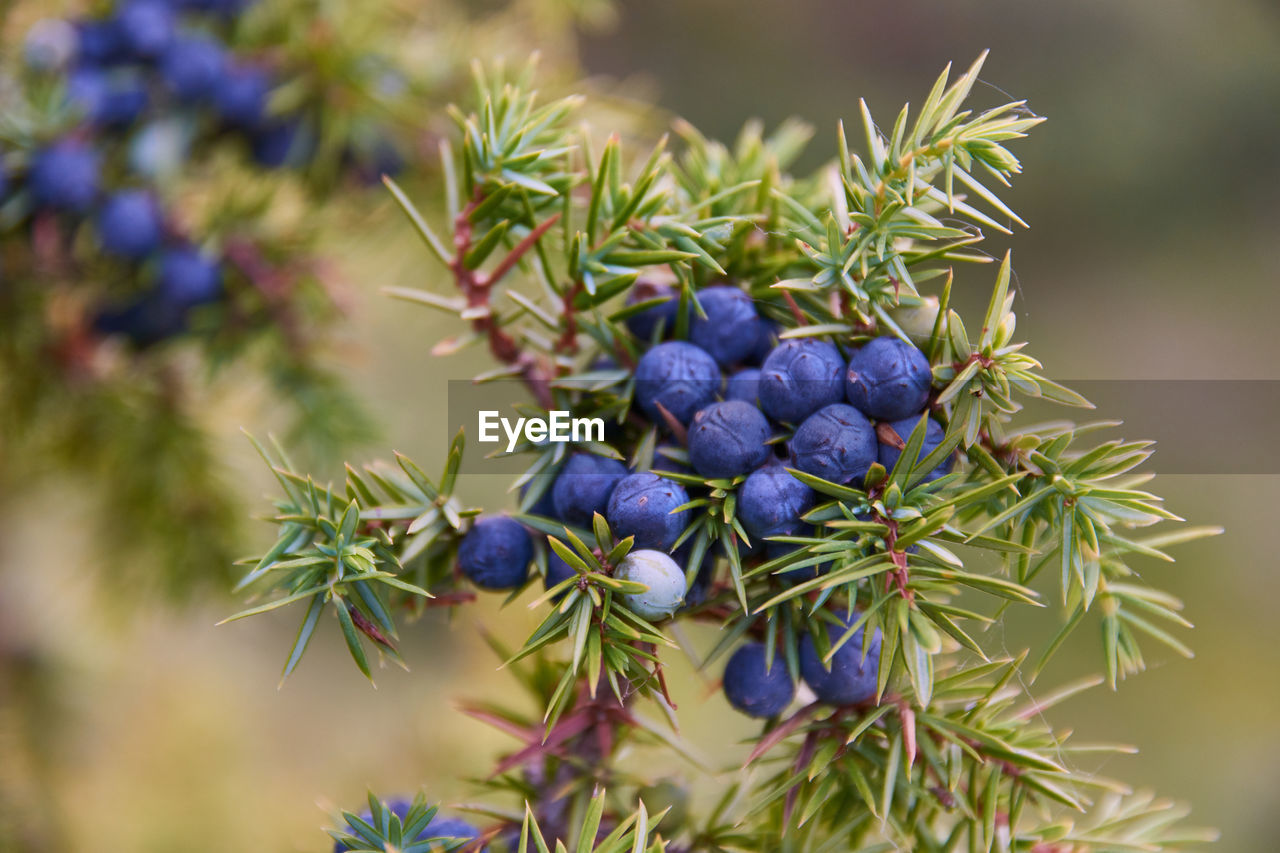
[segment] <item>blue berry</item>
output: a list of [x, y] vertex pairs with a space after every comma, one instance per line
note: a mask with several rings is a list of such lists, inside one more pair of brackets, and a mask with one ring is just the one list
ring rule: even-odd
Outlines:
[[459, 545], [457, 555], [458, 565], [463, 574], [475, 584], [483, 588], [498, 590], [515, 588], [523, 584], [527, 577], [529, 564], [533, 558], [533, 545], [527, 530], [516, 521], [504, 515], [478, 519]]
[[781, 328], [777, 323], [771, 320], [761, 317], [756, 327], [756, 339], [755, 344], [747, 359], [748, 363], [757, 365], [762, 364], [769, 354], [778, 344], [778, 339]]
[[861, 481], [877, 458], [877, 444], [876, 433], [870, 422], [856, 408], [837, 402], [822, 408], [805, 419], [792, 438], [790, 448], [797, 469], [837, 484]]
[[795, 695], [795, 685], [780, 654], [775, 654], [771, 667], [766, 668], [766, 647], [760, 643], [751, 642], [739, 647], [730, 658], [725, 668], [723, 679], [723, 688], [729, 704], [742, 713], [755, 718], [767, 719], [778, 715], [790, 705]]
[[142, 80], [136, 77], [116, 78], [108, 89], [102, 112], [101, 123], [105, 126], [117, 127], [131, 124], [140, 118], [146, 110], [150, 100], [150, 96]]
[[795, 478], [780, 465], [769, 465], [753, 472], [738, 489], [736, 515], [750, 536], [761, 538], [780, 535], [791, 535], [801, 527], [800, 517], [812, 507], [815, 499], [813, 491], [806, 485]]
[[314, 149], [314, 138], [299, 119], [281, 119], [271, 122], [255, 131], [250, 140], [251, 150], [254, 160], [261, 165], [268, 168], [276, 168], [300, 165], [309, 159]]
[[627, 474], [626, 467], [620, 461], [593, 454], [575, 453], [560, 471], [552, 488], [553, 500], [556, 516], [567, 524], [591, 529], [595, 512], [605, 515], [613, 489]]
[[746, 402], [734, 400], [713, 403], [698, 411], [688, 431], [689, 455], [694, 468], [704, 477], [719, 478], [730, 478], [744, 474], [763, 464], [770, 457], [770, 448], [767, 442], [771, 431], [768, 421], [759, 409]]
[[609, 499], [606, 516], [612, 532], [619, 539], [634, 535], [634, 548], [669, 550], [688, 524], [688, 510], [672, 511], [690, 501], [687, 492], [679, 484], [648, 472], [627, 475], [618, 482]]
[[164, 53], [161, 68], [162, 75], [166, 85], [180, 101], [197, 102], [212, 97], [224, 83], [226, 60], [224, 49], [212, 39], [196, 35], [183, 35], [174, 39]]
[[[865, 660], [863, 656], [863, 629], [859, 628], [832, 657], [830, 670], [826, 669], [811, 637], [807, 634], [800, 640], [799, 663], [802, 677], [821, 702], [836, 706], [854, 705], [869, 701], [876, 696], [881, 634], [877, 631], [871, 639]], [[855, 612], [843, 626], [828, 625], [828, 648], [836, 643], [861, 615]]]
[[108, 85], [108, 73], [100, 68], [90, 67], [83, 67], [72, 70], [67, 77], [66, 90], [67, 99], [76, 109], [78, 114], [91, 123], [98, 123], [103, 104], [106, 98]]
[[104, 203], [97, 216], [97, 231], [104, 251], [131, 260], [137, 260], [146, 256], [158, 246], [162, 235], [162, 221], [159, 207], [150, 193], [140, 190], [127, 190], [115, 194]]
[[104, 127], [116, 127], [129, 124], [136, 120], [146, 108], [149, 98], [147, 91], [138, 78], [132, 76], [106, 72], [97, 68], [89, 67], [75, 70], [69, 75], [67, 85], [67, 98], [89, 124]]
[[869, 417], [879, 420], [899, 420], [922, 410], [926, 405], [932, 381], [931, 368], [925, 355], [913, 345], [894, 337], [874, 338], [856, 352], [849, 361], [845, 389], [848, 401]]
[[620, 579], [645, 585], [647, 589], [643, 592], [618, 594], [620, 598], [630, 610], [643, 619], [654, 622], [670, 617], [682, 604], [687, 590], [684, 570], [668, 555], [659, 551], [642, 549], [629, 552], [615, 570], [614, 577]]
[[100, 178], [100, 155], [83, 142], [68, 139], [54, 143], [36, 154], [30, 168], [29, 179], [34, 199], [38, 205], [55, 209], [79, 213], [87, 212], [97, 198]]
[[[936, 421], [928, 419], [925, 436], [920, 452], [916, 459], [916, 463], [927, 456], [942, 443], [945, 436], [945, 429]], [[878, 450], [878, 462], [891, 472], [901, 456], [902, 449], [890, 443], [880, 442]], [[921, 414], [886, 424], [900, 437], [904, 444], [925, 414]], [[944, 460], [921, 479], [921, 482], [930, 482], [946, 475], [950, 469], [951, 459]]]
[[635, 400], [652, 421], [659, 424], [665, 423], [658, 406], [664, 408], [682, 424], [687, 424], [696, 412], [714, 399], [721, 382], [720, 371], [713, 358], [701, 349], [689, 343], [675, 341], [658, 344], [646, 352], [637, 365], [635, 377]]
[[189, 307], [217, 300], [221, 293], [222, 270], [216, 261], [191, 248], [177, 248], [166, 251], [161, 257], [157, 282], [159, 291], [164, 299], [175, 305]]
[[224, 121], [233, 126], [243, 129], [252, 129], [260, 126], [264, 119], [272, 86], [271, 78], [264, 70], [241, 65], [230, 68], [225, 78], [214, 94], [216, 109]]
[[75, 23], [76, 37], [75, 58], [82, 65], [105, 65], [119, 61], [126, 53], [126, 46], [118, 22], [112, 18], [111, 19], [85, 20]]
[[694, 313], [689, 333], [690, 341], [708, 353], [722, 366], [732, 365], [746, 359], [755, 348], [759, 334], [759, 318], [750, 296], [738, 287], [721, 285], [706, 288], [697, 292], [697, 299], [707, 316], [703, 317]]
[[95, 320], [95, 329], [104, 334], [124, 334], [138, 347], [149, 346], [185, 331], [188, 312], [197, 305], [215, 300], [221, 295], [222, 271], [217, 262], [189, 247], [166, 250], [160, 257], [155, 285], [142, 298], [121, 308], [104, 311]]
[[116, 11], [116, 22], [124, 47], [134, 59], [149, 60], [159, 58], [169, 46], [173, 39], [175, 30], [175, 16], [172, 7], [162, 0], [129, 0]]
[[785, 340], [770, 353], [762, 365], [759, 392], [761, 406], [767, 415], [779, 421], [797, 423], [824, 406], [840, 401], [844, 393], [844, 362], [835, 346], [830, 343], [810, 338]]
[[725, 400], [739, 400], [755, 406], [759, 405], [759, 395], [758, 391], [761, 372], [758, 368], [743, 368], [728, 377], [725, 395]]
[[674, 328], [679, 304], [679, 294], [671, 287], [640, 279], [631, 289], [625, 303], [629, 306], [658, 299], [665, 299], [662, 303], [651, 306], [626, 318], [625, 322], [628, 329], [639, 338], [645, 341], [651, 341], [659, 322], [662, 323], [663, 333], [669, 337]]
[[93, 327], [101, 335], [124, 335], [135, 347], [145, 348], [181, 334], [186, 328], [186, 310], [165, 300], [155, 293], [151, 292], [121, 307], [105, 309], [94, 318]]

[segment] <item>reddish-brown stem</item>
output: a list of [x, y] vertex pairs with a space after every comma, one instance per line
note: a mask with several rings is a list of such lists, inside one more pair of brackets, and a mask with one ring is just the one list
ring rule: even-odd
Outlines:
[[480, 278], [483, 287], [489, 287], [501, 280], [555, 223], [559, 220], [561, 213], [555, 213], [537, 226], [517, 244], [489, 275]]
[[394, 651], [396, 646], [381, 631], [376, 625], [366, 618], [354, 604], [347, 603], [347, 611], [356, 627], [377, 644]]
[[784, 300], [787, 304], [790, 311], [798, 326], [803, 326], [807, 324], [803, 313], [790, 291], [784, 290], [782, 292]]
[[967, 360], [953, 362], [952, 367], [958, 372], [972, 363], [977, 362], [985, 369], [989, 369], [994, 366], [995, 362], [992, 358], [985, 356], [978, 352], [973, 352]]
[[688, 447], [687, 428], [660, 402], [654, 401], [665, 423], [682, 446]]
[[487, 308], [483, 315], [472, 320], [474, 331], [486, 335], [491, 353], [500, 362], [519, 367], [521, 377], [540, 406], [549, 410], [553, 405], [549, 372], [532, 353], [526, 351], [494, 321], [490, 300], [491, 286], [504, 276], [559, 218], [557, 213], [536, 227], [517, 244], [490, 274], [485, 275], [468, 268], [464, 260], [472, 245], [473, 229], [470, 217], [484, 196], [477, 190], [471, 201], [459, 212], [454, 221], [454, 255], [449, 264], [457, 286], [462, 292], [469, 308]]
[[[910, 605], [914, 600], [914, 592], [908, 587], [909, 579], [909, 570], [906, 553], [897, 548], [898, 523], [895, 519], [874, 512], [876, 520], [886, 525], [887, 529], [885, 539], [886, 549], [895, 568], [885, 578], [885, 589], [889, 589], [891, 584], [896, 584], [900, 594]], [[883, 491], [883, 483], [871, 489], [869, 495], [873, 501], [878, 498]], [[891, 434], [896, 435], [891, 429]]]
[[564, 324], [564, 329], [557, 342], [556, 347], [557, 351], [576, 354], [578, 350], [577, 339], [577, 326], [573, 303], [577, 296], [583, 289], [582, 281], [576, 281], [565, 293], [562, 300], [562, 313]]

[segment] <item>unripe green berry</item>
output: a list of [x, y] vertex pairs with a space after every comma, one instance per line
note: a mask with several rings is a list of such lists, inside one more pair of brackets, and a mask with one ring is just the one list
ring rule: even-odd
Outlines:
[[642, 618], [651, 621], [659, 621], [671, 617], [683, 602], [686, 591], [686, 582], [684, 572], [669, 555], [662, 552], [642, 549], [630, 552], [619, 565], [615, 573], [616, 578], [645, 585], [647, 589], [641, 592], [619, 594], [621, 599], [629, 609]]

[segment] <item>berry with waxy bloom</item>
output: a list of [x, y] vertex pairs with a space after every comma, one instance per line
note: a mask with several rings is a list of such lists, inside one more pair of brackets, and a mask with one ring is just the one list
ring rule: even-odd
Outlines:
[[[871, 700], [876, 696], [881, 636], [878, 630], [871, 638], [865, 659], [863, 654], [864, 632], [860, 627], [832, 656], [829, 670], [825, 665], [811, 636], [807, 634], [801, 639], [799, 654], [800, 671], [804, 680], [822, 702], [837, 706], [855, 705]], [[855, 611], [842, 625], [827, 625], [828, 647], [834, 646], [861, 616]]]
[[853, 407], [842, 403], [835, 403], [824, 407], [806, 418], [796, 431], [790, 443], [790, 450], [797, 469], [837, 484], [860, 483], [870, 467], [877, 459], [878, 446], [875, 430], [865, 416]]
[[742, 713], [755, 718], [767, 719], [779, 715], [794, 699], [796, 687], [780, 654], [775, 654], [771, 667], [767, 666], [765, 645], [753, 642], [739, 647], [730, 658], [726, 665], [722, 682], [726, 698], [731, 706]]
[[615, 487], [627, 474], [626, 467], [618, 460], [587, 453], [575, 453], [564, 465], [552, 487], [552, 498], [556, 516], [568, 524], [590, 529], [595, 513], [606, 514], [609, 499]]
[[37, 205], [53, 209], [78, 213], [86, 213], [98, 198], [100, 177], [100, 154], [84, 142], [72, 139], [64, 139], [38, 152], [33, 159], [27, 178]]
[[746, 359], [755, 348], [759, 335], [759, 318], [750, 296], [736, 286], [718, 285], [703, 289], [695, 294], [706, 316], [693, 315], [689, 333], [690, 341], [710, 354], [721, 366], [731, 365]]
[[646, 620], [654, 622], [669, 618], [682, 605], [687, 590], [684, 570], [668, 555], [659, 551], [642, 549], [629, 552], [615, 570], [614, 577], [623, 580], [642, 584], [647, 588], [643, 591], [619, 594], [619, 598], [637, 615]]
[[160, 259], [157, 288], [162, 299], [177, 306], [190, 307], [216, 300], [221, 293], [222, 283], [222, 269], [217, 261], [193, 248], [182, 247], [166, 250]]
[[628, 329], [639, 338], [645, 341], [651, 341], [660, 322], [664, 335], [669, 336], [674, 329], [679, 303], [679, 293], [669, 286], [641, 279], [631, 289], [625, 302], [629, 306], [661, 299], [661, 302], [650, 306], [626, 318], [625, 323]]
[[240, 65], [231, 67], [214, 95], [215, 106], [220, 116], [229, 124], [242, 129], [254, 129], [260, 126], [264, 120], [272, 85], [271, 77], [263, 70], [249, 66]]
[[921, 411], [927, 403], [933, 376], [928, 360], [922, 352], [911, 344], [894, 337], [885, 336], [873, 339], [852, 355], [848, 366], [845, 389], [848, 401], [867, 416], [879, 420], [897, 420]]
[[698, 410], [713, 400], [721, 384], [720, 371], [713, 358], [698, 347], [682, 341], [672, 341], [656, 345], [643, 355], [637, 364], [635, 378], [635, 400], [651, 421], [660, 425], [665, 423], [659, 407], [664, 408], [680, 423], [687, 424]]
[[694, 468], [704, 477], [719, 478], [731, 478], [744, 474], [761, 465], [769, 458], [770, 449], [767, 443], [771, 430], [767, 420], [757, 407], [741, 401], [733, 400], [710, 404], [696, 413], [688, 432], [689, 455]]
[[533, 546], [528, 531], [516, 521], [504, 515], [478, 519], [464, 537], [458, 548], [457, 559], [459, 568], [466, 577], [479, 587], [496, 590], [511, 589], [522, 585], [527, 577], [529, 564], [533, 558]]
[[149, 60], [160, 58], [173, 40], [176, 27], [174, 10], [163, 0], [129, 0], [116, 11], [115, 21], [123, 46], [134, 59]]
[[140, 190], [127, 190], [119, 192], [107, 199], [98, 213], [96, 221], [99, 239], [105, 252], [132, 260], [137, 260], [146, 256], [158, 246], [162, 236], [162, 220], [158, 204], [148, 192]]
[[196, 35], [181, 35], [176, 37], [165, 51], [161, 64], [161, 72], [164, 82], [180, 101], [194, 102], [213, 97], [226, 83], [226, 55], [222, 47], [210, 38]]
[[844, 394], [844, 361], [835, 346], [828, 342], [810, 338], [785, 340], [770, 353], [762, 365], [759, 392], [760, 405], [766, 414], [778, 421], [797, 423], [824, 406], [840, 401]]
[[688, 523], [688, 510], [673, 511], [689, 502], [688, 494], [681, 485], [649, 472], [629, 474], [618, 482], [609, 499], [606, 516], [612, 533], [619, 539], [634, 536], [634, 547], [667, 551], [672, 547]]
[[754, 537], [764, 537], [794, 534], [801, 526], [800, 517], [812, 507], [815, 499], [813, 491], [778, 464], [771, 464], [754, 471], [738, 489], [736, 515], [748, 533]]
[[726, 383], [725, 400], [739, 400], [755, 406], [759, 406], [759, 386], [761, 371], [757, 368], [743, 368], [729, 376]]
[[762, 316], [756, 327], [756, 342], [746, 360], [747, 363], [757, 365], [762, 364], [772, 350], [778, 345], [779, 335], [781, 328], [777, 323]]
[[89, 124], [100, 127], [118, 127], [132, 123], [145, 111], [149, 100], [148, 92], [141, 79], [132, 74], [107, 71], [103, 69], [90, 66], [73, 71], [67, 79], [67, 98]]

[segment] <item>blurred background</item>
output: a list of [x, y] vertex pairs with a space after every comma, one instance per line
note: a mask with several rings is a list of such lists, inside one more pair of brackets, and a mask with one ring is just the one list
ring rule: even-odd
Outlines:
[[[1030, 4], [1007, 0], [880, 4], [807, 0], [691, 0], [681, 3], [622, 2], [610, 27], [581, 32], [577, 57], [598, 88], [621, 99], [655, 100], [654, 128], [682, 115], [713, 136], [731, 138], [745, 118], [800, 116], [818, 128], [807, 166], [818, 166], [831, 153], [836, 119], [856, 117], [859, 96], [887, 123], [905, 100], [919, 102], [945, 62], [964, 66], [990, 47], [979, 104], [1015, 95], [1050, 120], [1016, 149], [1027, 171], [1003, 197], [1033, 227], [987, 245], [992, 253], [1014, 248], [1021, 337], [1061, 380], [1280, 379], [1280, 263], [1274, 250], [1280, 182], [1280, 7], [1264, 0], [1131, 0], [1121, 3]], [[347, 658], [335, 631], [323, 631], [283, 690], [275, 684], [299, 614], [289, 612], [214, 628], [238, 603], [214, 587], [183, 603], [144, 599], [122, 608], [110, 577], [99, 571], [73, 479], [10, 492], [0, 503], [0, 637], [14, 663], [0, 693], [0, 846], [22, 844], [22, 827], [56, 828], [49, 850], [191, 851], [328, 849], [322, 828], [339, 807], [357, 805], [368, 787], [387, 793], [425, 788], [432, 799], [465, 803], [469, 785], [511, 741], [456, 713], [458, 699], [502, 698], [509, 685], [470, 622], [433, 613], [405, 631], [404, 652], [413, 672], [384, 669], [372, 690]], [[1149, 671], [1113, 692], [1097, 689], [1053, 711], [1082, 740], [1136, 743], [1140, 754], [1108, 762], [1100, 771], [1192, 804], [1194, 822], [1220, 827], [1223, 851], [1274, 851], [1280, 832], [1280, 692], [1273, 517], [1280, 505], [1280, 469], [1253, 474], [1162, 474], [1154, 486], [1172, 510], [1198, 523], [1223, 523], [1225, 536], [1180, 548], [1176, 565], [1146, 564], [1149, 579], [1185, 599], [1197, 658], [1189, 662], [1154, 650]], [[385, 285], [428, 286], [439, 271], [385, 202], [326, 241], [348, 280], [353, 323], [343, 336], [343, 367], [382, 425], [382, 441], [351, 454], [352, 462], [403, 451], [432, 471], [442, 462], [449, 434], [439, 408], [448, 380], [472, 375], [477, 359], [440, 363], [425, 352], [446, 330], [435, 314], [404, 310], [377, 292]], [[263, 433], [273, 424], [252, 378], [230, 376], [205, 391], [198, 404], [218, 437], [227, 481], [239, 484], [248, 511], [261, 512], [271, 485], [239, 428]], [[1166, 434], [1202, 447], [1206, 460], [1235, 458], [1243, 436], [1267, 436], [1280, 407], [1270, 383], [1240, 410], [1210, 412], [1197, 392], [1170, 403]], [[685, 736], [727, 768], [742, 760], [736, 740], [753, 730], [681, 663], [676, 688]], [[1101, 668], [1096, 636], [1083, 631], [1036, 685], [1041, 689]], [[491, 597], [473, 611], [486, 626], [513, 640], [534, 624], [521, 603], [501, 611]], [[1052, 609], [1011, 622], [1002, 641], [1012, 653], [1053, 633], [1059, 616]], [[986, 302], [992, 270], [962, 269], [955, 288], [966, 305]], [[478, 480], [465, 496], [495, 508], [503, 498]], [[246, 522], [242, 551], [252, 553], [271, 532]], [[1125, 419], [1123, 404], [1099, 415]], [[340, 459], [316, 472], [335, 477]]]

